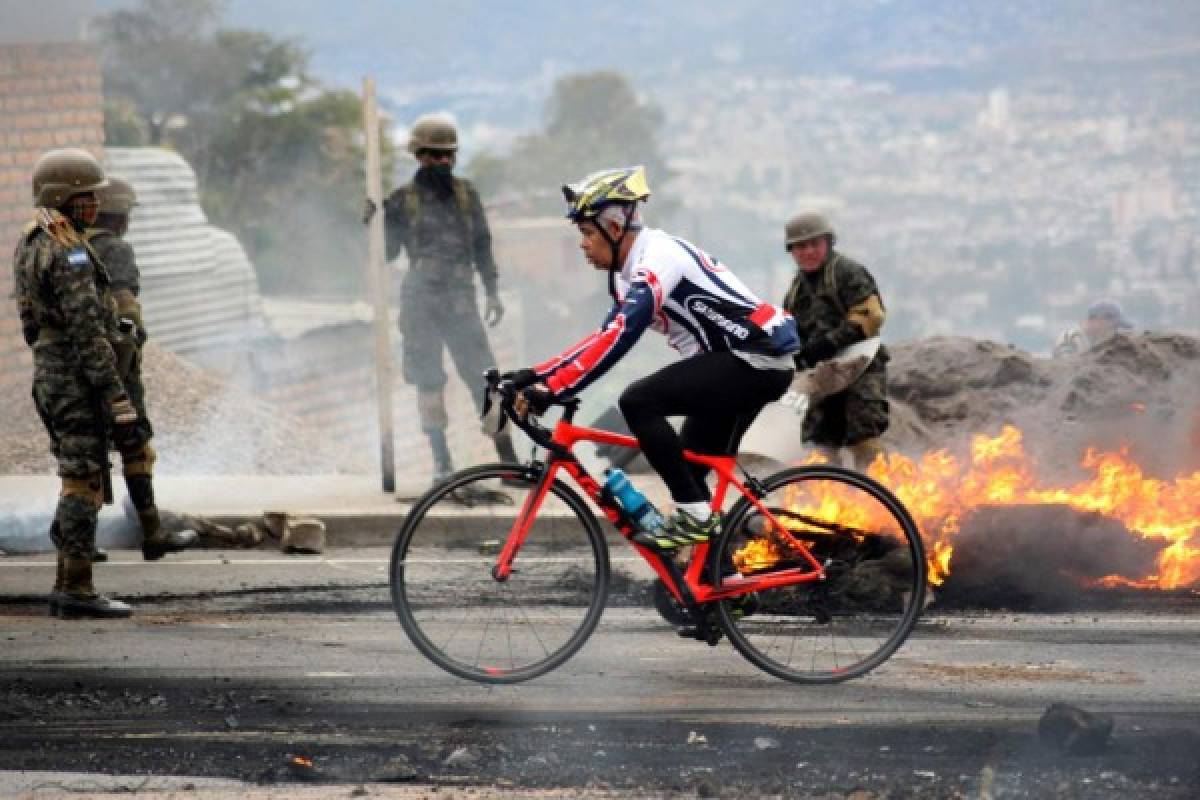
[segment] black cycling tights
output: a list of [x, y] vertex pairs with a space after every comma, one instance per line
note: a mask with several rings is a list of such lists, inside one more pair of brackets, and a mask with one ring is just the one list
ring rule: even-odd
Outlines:
[[[686, 449], [709, 455], [735, 454], [745, 432], [764, 406], [782, 396], [791, 382], [792, 370], [758, 370], [730, 352], [711, 352], [679, 361], [631, 384], [622, 394], [619, 404], [631, 431], [636, 436], [647, 459], [667, 484], [675, 502], [704, 502], [712, 498], [705, 482], [707, 469], [684, 461], [682, 451]], [[666, 420], [673, 416], [686, 416], [678, 435]]]

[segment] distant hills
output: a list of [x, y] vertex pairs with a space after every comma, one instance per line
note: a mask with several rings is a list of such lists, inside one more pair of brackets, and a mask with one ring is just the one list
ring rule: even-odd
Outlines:
[[387, 104], [400, 119], [440, 106], [454, 109], [466, 122], [525, 127], [535, 124], [546, 89], [554, 78], [568, 72], [612, 67], [627, 73], [651, 96], [671, 91], [672, 85], [712, 79], [723, 72], [768, 74], [847, 75], [862, 79], [882, 79], [906, 89], [925, 91], [1037, 81], [1049, 74], [1085, 83], [1096, 79], [1098, 64], [1121, 69], [1160, 59], [1200, 57], [1200, 14], [1195, 0], [1158, 0], [1152, 3], [1130, 3], [1125, 0], [977, 0], [810, 0], [800, 3], [781, 0], [609, 2], [581, 5], [547, 0], [423, 3], [370, 0], [333, 4], [319, 0], [229, 0], [229, 22], [299, 39], [312, 50], [314, 67], [325, 80], [354, 86], [364, 74], [373, 73], [387, 92]]
[[[629, 74], [650, 96], [669, 91], [674, 84], [711, 79], [722, 72], [820, 75], [839, 74], [884, 80], [915, 91], [1018, 83], [1052, 74], [1092, 81], [1098, 65], [1127, 66], [1163, 59], [1200, 57], [1200, 14], [1195, 0], [1161, 0], [1135, 4], [1122, 0], [848, 0], [738, 0], [657, 0], [651, 4], [619, 0], [583, 5], [546, 0], [444, 0], [438, 3], [384, 0], [333, 3], [322, 0], [226, 0], [227, 23], [294, 38], [311, 50], [315, 72], [327, 82], [356, 87], [364, 74], [376, 76], [394, 113], [403, 119], [432, 108], [451, 108], [468, 121], [484, 119], [501, 126], [534, 124], [545, 91], [554, 78], [568, 72], [612, 67]], [[132, 0], [95, 0], [98, 11], [134, 4]]]

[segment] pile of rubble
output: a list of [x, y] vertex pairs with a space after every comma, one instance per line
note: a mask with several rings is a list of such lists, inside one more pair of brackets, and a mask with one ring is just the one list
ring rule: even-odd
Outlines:
[[[156, 470], [159, 474], [322, 474], [371, 471], [371, 456], [351, 449], [212, 373], [199, 368], [150, 342], [146, 346], [143, 372], [159, 458]], [[48, 450], [48, 440], [32, 404], [28, 382], [15, 382], [0, 387], [0, 402], [7, 411], [0, 420], [0, 474], [53, 474], [55, 467]]]
[[326, 525], [321, 519], [305, 516], [294, 516], [286, 512], [265, 512], [260, 521], [249, 521], [231, 526], [222, 524], [206, 518], [164, 511], [162, 522], [164, 529], [175, 531], [189, 529], [199, 534], [202, 545], [213, 547], [257, 548], [265, 544], [277, 547], [286, 553], [307, 554], [321, 554], [326, 546]]
[[1117, 335], [1084, 354], [1065, 358], [1039, 358], [1002, 344], [959, 337], [937, 337], [893, 346], [888, 378], [893, 420], [886, 439], [890, 448], [914, 456], [935, 448], [956, 447], [976, 433], [996, 434], [1007, 423], [1024, 431], [1027, 448], [1046, 468], [1068, 470], [1074, 468], [1087, 446], [1114, 450], [1127, 445], [1134, 459], [1149, 471], [1173, 474], [1200, 468], [1200, 338], [1181, 334]]

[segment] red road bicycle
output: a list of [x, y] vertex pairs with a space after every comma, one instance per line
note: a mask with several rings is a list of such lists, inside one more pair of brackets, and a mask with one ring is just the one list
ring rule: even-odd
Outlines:
[[[489, 464], [463, 469], [432, 488], [416, 502], [397, 535], [389, 568], [393, 607], [415, 647], [440, 667], [465, 679], [494, 684], [518, 683], [557, 668], [578, 651], [597, 627], [612, 579], [609, 548], [597, 519], [580, 494], [562, 479], [565, 473], [628, 540], [636, 532], [628, 517], [576, 457], [572, 447], [583, 441], [637, 449], [634, 437], [572, 424], [578, 401], [568, 401], [553, 431], [514, 412], [515, 389], [491, 370], [487, 376], [489, 397], [499, 399], [501, 412], [547, 454], [525, 465]], [[925, 597], [926, 561], [918, 529], [904, 506], [885, 486], [857, 472], [826, 465], [799, 466], [757, 480], [739, 466], [736, 457], [685, 453], [688, 461], [708, 466], [715, 475], [712, 507], [725, 512], [721, 535], [692, 549], [685, 561], [629, 542], [659, 578], [668, 605], [712, 645], [723, 633], [745, 658], [771, 675], [798, 683], [823, 685], [862, 676], [891, 657], [914, 628]]]

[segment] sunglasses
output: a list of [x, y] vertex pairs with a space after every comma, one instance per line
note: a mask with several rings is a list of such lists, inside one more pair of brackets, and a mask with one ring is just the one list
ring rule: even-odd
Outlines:
[[429, 157], [436, 160], [453, 160], [456, 156], [456, 152], [451, 150], [437, 150], [427, 149], [422, 152]]

